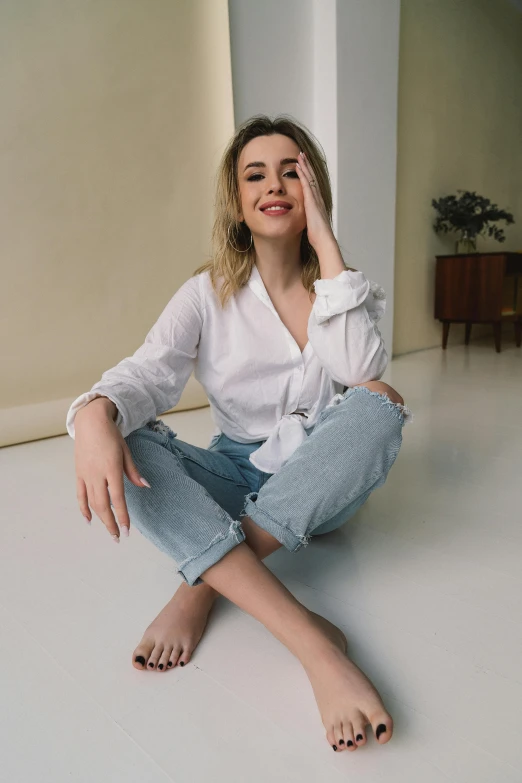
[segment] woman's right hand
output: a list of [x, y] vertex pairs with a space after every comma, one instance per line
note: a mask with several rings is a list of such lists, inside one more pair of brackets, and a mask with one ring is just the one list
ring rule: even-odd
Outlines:
[[130, 521], [124, 491], [123, 472], [136, 487], [144, 488], [139, 472], [134, 463], [128, 446], [116, 424], [109, 414], [98, 407], [88, 410], [91, 403], [77, 413], [75, 419], [75, 458], [77, 482], [77, 497], [81, 512], [91, 522], [91, 507], [101, 520], [114, 539], [119, 542], [119, 529], [111, 506], [111, 502], [116, 513], [119, 525], [129, 535]]

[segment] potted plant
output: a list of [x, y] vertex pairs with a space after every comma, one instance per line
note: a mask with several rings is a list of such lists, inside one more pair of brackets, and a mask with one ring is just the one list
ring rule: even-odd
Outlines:
[[510, 212], [499, 208], [496, 204], [492, 204], [490, 200], [474, 192], [458, 190], [459, 196], [449, 195], [436, 200], [432, 198], [432, 206], [437, 210], [438, 214], [433, 226], [436, 233], [460, 232], [460, 236], [456, 242], [455, 254], [476, 252], [476, 239], [478, 235], [486, 235], [493, 236], [499, 242], [505, 242], [504, 229], [499, 229], [494, 223], [502, 220], [509, 224], [515, 223], [514, 218]]

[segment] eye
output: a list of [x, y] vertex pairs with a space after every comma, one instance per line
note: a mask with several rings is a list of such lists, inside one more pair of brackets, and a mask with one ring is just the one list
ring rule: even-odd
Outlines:
[[[264, 175], [258, 174], [254, 174], [249, 177], [247, 181], [257, 181], [257, 177], [258, 178]], [[298, 173], [294, 170], [288, 170], [290, 171], [284, 173], [287, 174], [291, 175], [295, 178], [298, 178]]]

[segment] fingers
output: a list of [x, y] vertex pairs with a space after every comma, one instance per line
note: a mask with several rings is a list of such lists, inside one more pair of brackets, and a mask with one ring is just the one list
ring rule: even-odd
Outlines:
[[112, 477], [109, 477], [110, 491], [113, 507], [116, 512], [119, 525], [122, 529], [125, 535], [129, 536], [130, 520], [126, 504], [124, 490], [123, 473], [120, 472]]
[[299, 171], [303, 176], [303, 179], [306, 183], [305, 188], [306, 186], [312, 192], [312, 188], [310, 184], [310, 180], [314, 178], [306, 159], [304, 158], [302, 153], [299, 153], [297, 167]]
[[89, 508], [88, 501], [87, 491], [85, 483], [81, 478], [77, 478], [77, 498], [80, 510], [84, 517], [91, 523], [91, 513]]
[[97, 515], [106, 527], [111, 536], [119, 541], [119, 529], [110, 504], [110, 500], [107, 483], [104, 481], [103, 485], [92, 486], [88, 488], [88, 492], [91, 506]]
[[303, 151], [301, 151], [298, 157], [299, 165], [303, 171], [311, 177], [313, 177], [313, 172]]
[[[314, 172], [311, 166], [308, 161], [304, 152], [300, 152], [299, 155], [299, 164], [298, 164], [305, 176], [306, 181], [310, 189], [321, 203], [324, 207], [324, 203], [316, 181]], [[315, 182], [313, 188], [310, 182], [311, 180]]]
[[[92, 518], [91, 509], [96, 513], [114, 539], [119, 541], [120, 533], [120, 527], [125, 536], [129, 536], [130, 520], [125, 498], [123, 476], [123, 472], [117, 472], [99, 484], [87, 485], [81, 477], [77, 476], [77, 498], [80, 510], [85, 519], [90, 523]], [[117, 521], [112, 510], [116, 511]]]

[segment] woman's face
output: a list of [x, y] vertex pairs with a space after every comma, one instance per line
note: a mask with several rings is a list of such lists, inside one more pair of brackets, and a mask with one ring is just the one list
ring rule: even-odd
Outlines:
[[[268, 136], [260, 136], [253, 139], [243, 148], [238, 161], [238, 177], [241, 206], [240, 221], [244, 220], [250, 229], [254, 237], [259, 236], [267, 238], [288, 237], [300, 234], [306, 227], [303, 189], [296, 170], [296, 165], [299, 148], [293, 140], [281, 133]], [[285, 201], [291, 208], [285, 212], [270, 214], [263, 211], [263, 205], [273, 201]]]

